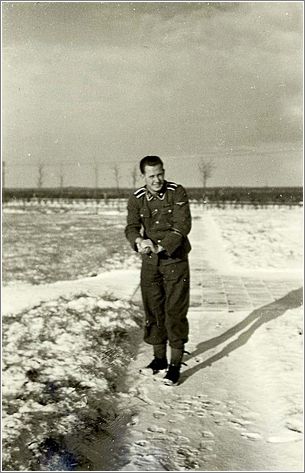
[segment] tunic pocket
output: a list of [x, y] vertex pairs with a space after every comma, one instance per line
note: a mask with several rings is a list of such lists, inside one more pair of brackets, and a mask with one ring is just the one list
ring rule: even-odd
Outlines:
[[162, 215], [166, 215], [171, 216], [173, 212], [173, 207], [172, 205], [168, 205], [163, 207], [162, 206], [161, 213]]
[[163, 207], [160, 212], [162, 222], [168, 225], [172, 225], [173, 218], [173, 207], [172, 205], [168, 205], [164, 207]]
[[142, 219], [147, 218], [149, 218], [151, 214], [149, 209], [147, 208], [141, 208], [140, 211], [140, 216]]

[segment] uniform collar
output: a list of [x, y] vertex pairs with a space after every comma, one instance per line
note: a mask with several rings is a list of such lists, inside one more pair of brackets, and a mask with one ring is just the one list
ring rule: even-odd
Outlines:
[[165, 198], [166, 188], [166, 181], [164, 181], [164, 183], [161, 189], [157, 194], [152, 194], [146, 187], [146, 199], [149, 201], [156, 197], [160, 200], [162, 200]]

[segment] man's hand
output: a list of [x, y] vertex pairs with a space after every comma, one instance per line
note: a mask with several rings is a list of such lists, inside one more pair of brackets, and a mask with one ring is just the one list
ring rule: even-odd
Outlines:
[[154, 245], [154, 251], [152, 251], [156, 254], [160, 253], [160, 252], [164, 251], [164, 249], [159, 243], [158, 245]]
[[141, 244], [141, 248], [143, 249], [144, 253], [148, 254], [152, 252], [154, 253], [154, 243], [149, 239], [144, 239]]
[[157, 254], [164, 250], [164, 249], [160, 244], [156, 245], [149, 239], [144, 239], [140, 237], [138, 237], [135, 242], [137, 246], [138, 252], [142, 254], [148, 254], [152, 253]]
[[143, 239], [139, 237], [140, 238], [137, 238], [135, 242], [137, 246], [138, 250], [139, 253], [144, 254], [148, 254], [152, 252], [154, 253], [154, 246], [153, 242], [149, 239]]

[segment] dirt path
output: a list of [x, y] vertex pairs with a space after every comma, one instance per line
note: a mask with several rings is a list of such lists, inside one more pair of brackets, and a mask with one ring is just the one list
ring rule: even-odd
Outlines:
[[[125, 466], [121, 469], [138, 471], [187, 470], [216, 471], [232, 470], [245, 471], [303, 471], [302, 458], [302, 350], [301, 345], [302, 309], [302, 293], [300, 280], [265, 276], [230, 273], [230, 266], [213, 221], [198, 219], [192, 233], [193, 250], [191, 254], [192, 281], [191, 306], [189, 314], [190, 326], [190, 340], [186, 348], [192, 354], [185, 357], [187, 365], [183, 369], [180, 385], [175, 387], [164, 386], [160, 376], [144, 377], [138, 371], [151, 360], [151, 350], [144, 343], [136, 360], [130, 365], [126, 385], [121, 394], [122, 409], [133, 413], [126, 437], [121, 445]], [[219, 266], [225, 261], [225, 271], [221, 271]]]

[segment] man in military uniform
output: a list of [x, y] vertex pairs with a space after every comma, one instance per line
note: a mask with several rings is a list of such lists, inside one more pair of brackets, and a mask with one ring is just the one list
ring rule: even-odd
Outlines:
[[[145, 156], [140, 163], [140, 169], [146, 185], [135, 191], [128, 200], [128, 208], [127, 225], [125, 231], [126, 236], [134, 250], [142, 254], [141, 287], [145, 316], [144, 341], [153, 346], [154, 360], [145, 368], [154, 374], [166, 369], [165, 384], [174, 384], [178, 382], [185, 344], [188, 340], [188, 333], [189, 329], [187, 315], [189, 304], [189, 291], [190, 285], [188, 255], [191, 247], [187, 236], [191, 229], [191, 217], [188, 199], [185, 189], [180, 185], [165, 180], [162, 160], [157, 156]], [[170, 364], [168, 365], [166, 349], [169, 342], [171, 350]]]

